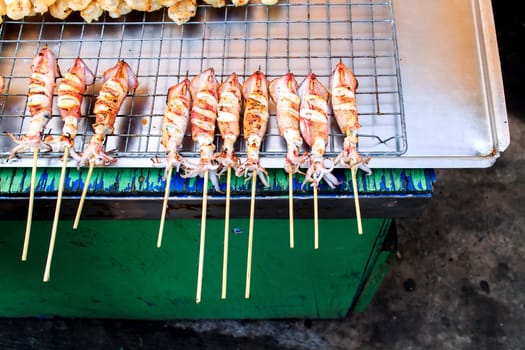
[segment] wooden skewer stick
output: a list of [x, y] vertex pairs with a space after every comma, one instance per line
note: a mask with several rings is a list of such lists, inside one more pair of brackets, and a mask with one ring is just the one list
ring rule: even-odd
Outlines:
[[356, 176], [356, 172], [355, 168], [352, 163], [351, 166], [351, 171], [353, 188], [354, 196], [355, 207], [356, 211], [356, 215], [358, 230], [358, 234], [363, 234], [360, 206], [358, 194], [358, 190]]
[[161, 246], [163, 235], [165, 220], [168, 202], [170, 191], [172, 172], [173, 168], [169, 167], [167, 176], [166, 181], [166, 185], [164, 197], [160, 222], [157, 244], [157, 248], [160, 248]]
[[29, 203], [24, 241], [23, 250], [21, 260], [26, 262], [27, 258], [27, 255], [30, 236], [32, 220], [33, 209], [34, 203], [34, 195], [36, 184], [36, 177], [37, 163], [39, 148], [35, 147], [33, 150], [33, 158], [31, 178], [30, 187], [30, 192]]
[[294, 248], [294, 221], [293, 190], [293, 175], [290, 171], [289, 176], [289, 224], [290, 244], [290, 248]]
[[227, 282], [227, 273], [228, 255], [229, 231], [230, 209], [230, 199], [231, 191], [230, 187], [231, 183], [231, 166], [227, 166], [226, 199], [225, 213], [224, 232], [223, 265], [222, 276], [222, 285], [221, 298], [226, 300]]
[[89, 167], [88, 171], [84, 185], [80, 200], [75, 219], [73, 227], [76, 230], [78, 227], [81, 214], [83, 209], [85, 198], [86, 198], [90, 180], [91, 178], [95, 163], [95, 161], [90, 159], [89, 163]]
[[313, 187], [313, 191], [314, 199], [313, 197], [314, 203], [314, 249], [318, 250], [319, 246], [319, 235], [318, 214], [318, 191], [317, 186], [315, 183]]
[[206, 169], [204, 176], [203, 193], [202, 210], [201, 221], [200, 244], [199, 256], [198, 269], [197, 290], [196, 295], [196, 303], [200, 303], [201, 299], [202, 290], [203, 268], [204, 257], [205, 239], [206, 226], [207, 206], [208, 185], [208, 181], [209, 173]]
[[50, 272], [54, 249], [57, 231], [61, 205], [63, 190], [64, 190], [65, 180], [66, 167], [69, 155], [69, 147], [65, 146], [62, 164], [57, 197], [57, 201], [52, 228], [50, 242], [49, 246], [47, 259], [44, 273], [43, 282], [48, 282], [50, 278]]
[[[351, 172], [354, 197], [354, 199], [356, 212], [356, 216], [358, 228], [358, 234], [363, 234], [361, 215], [359, 199], [358, 194], [358, 190], [356, 176], [356, 165], [355, 163], [352, 159], [350, 164]], [[347, 130], [346, 135], [348, 137], [352, 136], [352, 133], [356, 132], [355, 131]]]
[[246, 281], [245, 298], [249, 299], [250, 295], [251, 275], [252, 258], [253, 244], [253, 234], [254, 220], [255, 198], [256, 182], [257, 176], [256, 171], [253, 171], [252, 185], [251, 190], [250, 215], [249, 220], [249, 228], [248, 245], [247, 266], [246, 277]]

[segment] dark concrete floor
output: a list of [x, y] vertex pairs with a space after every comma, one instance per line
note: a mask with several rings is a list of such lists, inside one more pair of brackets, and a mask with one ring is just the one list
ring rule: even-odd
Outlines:
[[525, 19], [524, 12], [514, 9], [510, 3], [493, 1], [503, 70], [511, 132], [511, 146], [491, 169], [439, 170], [433, 200], [420, 218], [397, 220], [399, 255], [369, 308], [362, 314], [351, 314], [342, 321], [318, 320], [187, 322], [149, 322], [129, 321], [0, 319], [0, 348], [41, 349], [57, 349], [62, 344], [69, 344], [64, 348], [119, 349], [361, 349], [521, 349], [525, 347], [525, 93], [524, 85], [525, 73]]

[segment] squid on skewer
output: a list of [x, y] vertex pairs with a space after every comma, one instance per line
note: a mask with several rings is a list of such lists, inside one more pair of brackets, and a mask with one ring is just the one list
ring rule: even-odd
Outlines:
[[231, 171], [232, 167], [236, 168], [238, 165], [238, 159], [234, 154], [234, 145], [240, 134], [240, 116], [242, 105], [242, 88], [240, 84], [236, 73], [232, 73], [219, 87], [219, 96], [217, 124], [223, 141], [222, 152], [216, 154], [216, 159], [222, 167], [219, 175], [226, 171], [227, 178], [226, 181], [226, 199], [225, 212], [224, 235], [223, 264], [223, 273], [221, 298], [226, 299], [227, 277], [228, 245], [230, 210], [231, 178]]
[[78, 128], [78, 121], [81, 116], [81, 109], [83, 97], [86, 90], [86, 86], [93, 84], [95, 79], [94, 75], [81, 58], [76, 58], [72, 66], [58, 85], [58, 105], [61, 117], [64, 122], [61, 138], [57, 139], [53, 146], [58, 150], [64, 152], [60, 177], [58, 188], [57, 200], [46, 264], [44, 274], [43, 281], [46, 282], [50, 279], [50, 272], [57, 231], [62, 197], [67, 163], [70, 150], [76, 156], [73, 149], [74, 141]]
[[246, 145], [247, 160], [236, 170], [237, 176], [244, 176], [248, 180], [250, 176], [252, 180], [251, 186], [250, 209], [247, 262], [245, 296], [246, 300], [250, 297], [253, 242], [255, 199], [256, 185], [257, 175], [265, 186], [269, 187], [267, 171], [259, 164], [259, 155], [262, 139], [266, 132], [269, 116], [269, 99], [268, 82], [266, 77], [263, 72], [259, 69], [248, 78], [243, 85], [243, 96], [245, 100], [245, 106], [243, 124], [243, 128]]
[[298, 173], [300, 167], [307, 159], [309, 155], [300, 155], [300, 148], [303, 144], [303, 140], [300, 133], [299, 124], [299, 118], [300, 98], [297, 91], [298, 84], [294, 77], [293, 73], [290, 72], [285, 75], [272, 81], [269, 86], [270, 95], [276, 104], [276, 116], [280, 134], [285, 139], [287, 146], [287, 153], [285, 161], [285, 170], [289, 173]]
[[95, 103], [93, 112], [97, 118], [93, 125], [94, 133], [87, 147], [82, 155], [78, 160], [78, 165], [82, 166], [93, 160], [96, 165], [107, 165], [115, 162], [117, 160], [104, 152], [104, 141], [107, 136], [113, 134], [116, 117], [126, 96], [138, 87], [138, 80], [131, 68], [125, 61], [121, 60], [113, 67], [106, 70], [103, 74], [103, 78], [104, 82]]
[[52, 147], [42, 141], [42, 135], [44, 130], [52, 115], [53, 94], [56, 78], [60, 76], [60, 72], [55, 55], [49, 48], [43, 47], [32, 61], [27, 104], [31, 115], [29, 130], [26, 135], [21, 136], [20, 139], [16, 139], [11, 133], [6, 133], [10, 138], [17, 143], [7, 160], [11, 159], [21, 152], [33, 151], [33, 158], [30, 185], [30, 193], [25, 235], [21, 260], [26, 262], [31, 229], [34, 198], [36, 183], [37, 160], [39, 150], [51, 151]]
[[169, 169], [174, 167], [178, 172], [184, 161], [178, 150], [182, 145], [184, 136], [186, 132], [188, 123], [190, 117], [191, 99], [190, 89], [191, 85], [190, 79], [186, 78], [182, 81], [168, 89], [167, 102], [167, 107], [163, 116], [162, 127], [161, 145], [163, 146], [167, 154], [165, 164], [160, 165], [165, 165], [166, 169], [165, 175], [166, 177]]
[[288, 174], [289, 192], [289, 218], [290, 248], [294, 248], [294, 230], [293, 189], [293, 174], [300, 172], [299, 167], [308, 159], [308, 155], [300, 155], [300, 148], [303, 142], [299, 128], [299, 117], [300, 99], [297, 90], [298, 84], [294, 77], [293, 73], [290, 72], [281, 77], [274, 79], [269, 86], [270, 95], [276, 104], [276, 116], [280, 134], [285, 139], [287, 146], [287, 154], [285, 160], [285, 170]]
[[244, 139], [245, 137], [247, 158], [236, 171], [236, 176], [243, 176], [248, 180], [253, 174], [257, 174], [265, 186], [269, 187], [267, 171], [259, 164], [259, 156], [262, 140], [266, 132], [269, 116], [269, 101], [268, 82], [266, 76], [262, 71], [258, 70], [251, 75], [243, 84], [243, 96], [245, 100], [245, 106], [243, 123]]
[[51, 151], [52, 147], [42, 141], [43, 132], [52, 115], [53, 97], [55, 86], [55, 80], [61, 75], [55, 54], [48, 48], [44, 47], [39, 52], [32, 61], [27, 104], [31, 117], [28, 132], [17, 139], [9, 132], [6, 134], [17, 144], [7, 160], [9, 160], [21, 153], [35, 150]]
[[193, 101], [190, 118], [192, 136], [192, 140], [199, 145], [200, 159], [198, 164], [187, 163], [185, 172], [182, 176], [186, 178], [198, 176], [203, 177], [207, 173], [216, 191], [220, 191], [217, 172], [218, 165], [214, 160], [215, 145], [214, 144], [215, 130], [218, 108], [218, 94], [217, 87], [218, 85], [213, 68], [209, 68], [192, 79], [191, 84], [191, 93]]
[[229, 167], [236, 167], [238, 163], [238, 159], [234, 154], [234, 145], [240, 134], [240, 116], [242, 104], [242, 93], [240, 84], [236, 73], [232, 73], [219, 87], [219, 93], [218, 112], [217, 123], [223, 142], [221, 153], [216, 154], [216, 159], [222, 167], [220, 174], [224, 172]]
[[310, 73], [301, 84], [298, 89], [298, 93], [301, 99], [300, 110], [300, 128], [302, 136], [311, 149], [309, 160], [309, 167], [307, 171], [303, 185], [310, 182], [316, 189], [322, 179], [332, 188], [339, 184], [337, 178], [330, 173], [333, 169], [333, 165], [331, 161], [324, 158], [325, 148], [328, 141], [329, 124], [328, 113], [328, 104], [329, 94], [326, 88], [317, 78], [314, 73]]
[[[58, 97], [57, 102], [62, 120], [64, 123], [62, 130], [62, 134], [60, 138], [47, 137], [45, 141], [52, 146], [53, 150], [57, 152], [63, 152], [66, 148], [70, 148], [73, 153], [74, 140], [78, 131], [78, 123], [81, 117], [81, 108], [83, 99], [87, 86], [94, 84], [95, 80], [95, 76], [89, 68], [81, 58], [77, 57], [73, 64], [58, 85], [57, 90]], [[78, 157], [74, 152], [73, 157]]]
[[104, 141], [107, 136], [113, 133], [115, 120], [118, 113], [127, 94], [135, 90], [138, 86], [138, 80], [131, 68], [125, 61], [121, 60], [113, 67], [106, 70], [103, 74], [103, 78], [104, 82], [95, 103], [94, 110], [96, 117], [95, 123], [93, 124], [94, 134], [84, 152], [78, 160], [78, 166], [82, 166], [89, 163], [89, 169], [87, 174], [73, 226], [77, 230], [88, 188], [90, 179], [95, 165], [109, 165], [117, 160], [104, 152]]
[[166, 168], [165, 173], [166, 184], [161, 216], [157, 244], [158, 249], [161, 245], [168, 200], [169, 198], [171, 180], [173, 167], [178, 172], [184, 161], [178, 150], [181, 147], [186, 130], [190, 115], [191, 101], [191, 95], [190, 91], [191, 81], [186, 77], [183, 81], [173, 86], [168, 90], [167, 101], [167, 108], [163, 116], [161, 144], [165, 148], [167, 155], [165, 163]]
[[200, 162], [197, 164], [187, 164], [183, 177], [190, 177], [201, 176], [204, 178], [203, 185], [203, 195], [201, 219], [200, 246], [199, 251], [198, 274], [197, 282], [196, 303], [200, 303], [201, 299], [205, 241], [207, 206], [208, 179], [211, 179], [212, 183], [217, 191], [220, 191], [217, 172], [218, 164], [213, 160], [215, 148], [213, 143], [215, 135], [215, 125], [217, 117], [218, 105], [218, 94], [217, 87], [218, 85], [213, 68], [209, 68], [192, 79], [191, 84], [191, 92], [193, 103], [190, 118], [192, 133], [192, 139], [199, 145], [200, 155]]
[[356, 92], [358, 83], [352, 71], [340, 60], [333, 72], [331, 78], [332, 108], [338, 125], [345, 136], [343, 146], [343, 150], [336, 159], [335, 163], [348, 168], [359, 168], [369, 174], [371, 173], [370, 168], [366, 165], [367, 161], [363, 159], [357, 150], [357, 146], [358, 140], [357, 131], [360, 127], [358, 120], [357, 106], [356, 101]]

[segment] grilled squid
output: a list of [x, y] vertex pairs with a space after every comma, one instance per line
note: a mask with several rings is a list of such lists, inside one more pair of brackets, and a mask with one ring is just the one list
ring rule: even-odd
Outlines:
[[168, 169], [174, 167], [178, 172], [182, 164], [183, 166], [184, 161], [178, 150], [182, 146], [183, 140], [187, 127], [190, 115], [191, 101], [191, 95], [190, 91], [191, 81], [187, 78], [173, 86], [168, 90], [167, 101], [167, 107], [163, 116], [161, 144], [165, 148], [167, 155], [165, 164], [166, 168], [165, 176], [167, 176]]
[[317, 187], [322, 179], [333, 189], [338, 183], [338, 180], [331, 173], [333, 166], [332, 162], [328, 159], [324, 159], [325, 148], [328, 141], [329, 124], [328, 113], [328, 104], [329, 94], [326, 88], [317, 78], [314, 73], [310, 73], [301, 84], [298, 90], [298, 93], [301, 99], [300, 110], [300, 128], [302, 136], [311, 149], [309, 160], [309, 167], [307, 171], [303, 185], [308, 182]]
[[243, 84], [243, 96], [245, 100], [245, 106], [243, 124], [243, 129], [246, 146], [246, 152], [247, 158], [244, 163], [236, 169], [236, 175], [250, 178], [255, 171], [265, 186], [269, 186], [267, 171], [259, 164], [259, 154], [262, 140], [266, 132], [269, 116], [269, 101], [268, 82], [266, 77], [262, 71], [258, 70], [251, 75]]
[[300, 132], [299, 125], [299, 117], [300, 99], [297, 92], [298, 84], [294, 77], [293, 73], [290, 72], [285, 75], [272, 81], [269, 86], [270, 95], [276, 104], [276, 116], [280, 135], [285, 139], [287, 146], [287, 154], [285, 160], [285, 171], [292, 174], [298, 172], [300, 167], [307, 159], [309, 155], [300, 155], [300, 148], [303, 142]]
[[86, 86], [94, 84], [95, 76], [85, 63], [81, 58], [76, 58], [73, 64], [58, 85], [57, 90], [58, 97], [57, 102], [61, 117], [64, 123], [61, 137], [57, 139], [51, 136], [46, 138], [46, 143], [50, 144], [54, 151], [64, 151], [65, 147], [70, 147], [72, 152], [73, 157], [78, 157], [73, 150], [74, 139], [78, 131], [78, 122], [81, 116], [81, 108], [84, 94], [86, 90]]
[[208, 171], [209, 177], [216, 191], [220, 191], [217, 172], [218, 166], [214, 159], [215, 144], [214, 146], [215, 129], [218, 107], [218, 94], [217, 89], [218, 85], [213, 68], [209, 68], [192, 79], [191, 84], [191, 93], [193, 102], [190, 117], [192, 140], [199, 145], [200, 159], [198, 164], [188, 162], [185, 166], [185, 173], [181, 176], [186, 178], [198, 176], [204, 177], [205, 172]]
[[343, 145], [343, 149], [334, 162], [348, 168], [353, 167], [357, 167], [370, 174], [371, 170], [358, 152], [357, 147], [358, 140], [357, 131], [360, 127], [358, 120], [356, 97], [356, 92], [358, 83], [352, 71], [340, 61], [333, 72], [331, 78], [332, 108], [338, 125], [345, 136]]
[[238, 163], [238, 159], [234, 154], [234, 145], [240, 134], [240, 116], [242, 104], [242, 97], [241, 86], [236, 73], [232, 73], [219, 87], [219, 93], [218, 112], [217, 123], [223, 142], [221, 153], [216, 154], [216, 159], [223, 167], [222, 172], [229, 166], [236, 167]]
[[41, 141], [43, 132], [52, 115], [53, 99], [56, 78], [60, 77], [60, 72], [55, 55], [49, 48], [43, 47], [32, 61], [28, 95], [27, 104], [31, 117], [28, 132], [17, 139], [10, 133], [6, 134], [17, 144], [10, 155], [7, 160], [11, 159], [19, 153], [26, 152], [36, 148], [42, 149], [44, 151], [52, 151], [51, 146]]
[[114, 130], [114, 125], [116, 118], [122, 104], [128, 93], [134, 91], [138, 86], [138, 80], [131, 68], [125, 61], [121, 60], [113, 67], [106, 70], [103, 74], [103, 78], [104, 82], [95, 103], [93, 111], [96, 117], [95, 123], [93, 124], [94, 134], [84, 152], [78, 161], [79, 166], [85, 165], [91, 160], [95, 161], [95, 165], [107, 165], [117, 160], [104, 152], [104, 141], [107, 135], [111, 135]]

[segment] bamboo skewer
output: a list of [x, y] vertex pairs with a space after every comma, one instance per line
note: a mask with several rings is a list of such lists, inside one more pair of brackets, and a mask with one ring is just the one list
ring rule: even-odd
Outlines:
[[57, 201], [52, 228], [50, 242], [49, 246], [47, 259], [44, 273], [43, 282], [48, 282], [50, 278], [50, 272], [54, 249], [57, 231], [61, 205], [63, 190], [64, 190], [65, 180], [66, 167], [69, 155], [69, 147], [64, 147], [64, 152], [62, 164], [57, 197]]
[[290, 248], [294, 248], [294, 221], [293, 190], [293, 174], [290, 172], [289, 174], [288, 172], [289, 178], [289, 224], [290, 244]]
[[27, 258], [27, 255], [30, 236], [32, 221], [33, 210], [34, 204], [34, 195], [36, 184], [36, 177], [37, 163], [39, 150], [38, 146], [33, 149], [33, 159], [31, 176], [29, 204], [27, 218], [25, 235], [24, 239], [23, 250], [21, 260], [26, 262]]
[[360, 204], [358, 194], [358, 190], [356, 176], [356, 171], [352, 163], [351, 166], [351, 171], [353, 188], [354, 196], [355, 207], [356, 211], [356, 215], [358, 230], [358, 234], [363, 234], [362, 222], [361, 217]]
[[251, 275], [252, 258], [253, 244], [253, 234], [254, 220], [255, 198], [256, 183], [257, 175], [255, 170], [253, 173], [251, 192], [250, 210], [249, 225], [248, 247], [247, 264], [246, 277], [246, 281], [245, 298], [249, 299], [250, 295]]
[[172, 172], [173, 168], [169, 167], [167, 176], [166, 181], [166, 185], [164, 197], [160, 222], [158, 237], [157, 244], [157, 248], [160, 248], [161, 246], [163, 235], [165, 220], [168, 202], [170, 191]]
[[208, 184], [209, 171], [207, 169], [204, 174], [203, 194], [202, 209], [201, 221], [200, 244], [199, 254], [198, 271], [197, 287], [196, 298], [196, 304], [200, 303], [201, 299], [202, 290], [203, 268], [204, 257], [205, 239], [206, 226], [207, 206]]
[[90, 180], [91, 178], [95, 163], [95, 160], [90, 160], [89, 163], [89, 167], [80, 200], [75, 219], [73, 226], [73, 229], [77, 230], [79, 223], [80, 217], [83, 209], [85, 198], [86, 198]]
[[224, 230], [224, 238], [223, 259], [222, 282], [221, 298], [226, 300], [227, 282], [227, 273], [228, 255], [229, 231], [230, 209], [230, 199], [231, 191], [230, 187], [231, 183], [231, 166], [227, 166], [226, 191], [226, 198]]
[[313, 187], [313, 191], [314, 199], [313, 197], [314, 203], [314, 249], [318, 250], [319, 246], [319, 235], [318, 214], [318, 191], [317, 186], [315, 183]]
[[[359, 198], [358, 195], [358, 191], [355, 166], [356, 166], [355, 162], [351, 159], [350, 164], [353, 190], [356, 213], [356, 217], [358, 229], [358, 234], [363, 234], [361, 215]], [[356, 131], [347, 130], [346, 135], [348, 137], [352, 135], [353, 134], [351, 133]]]

